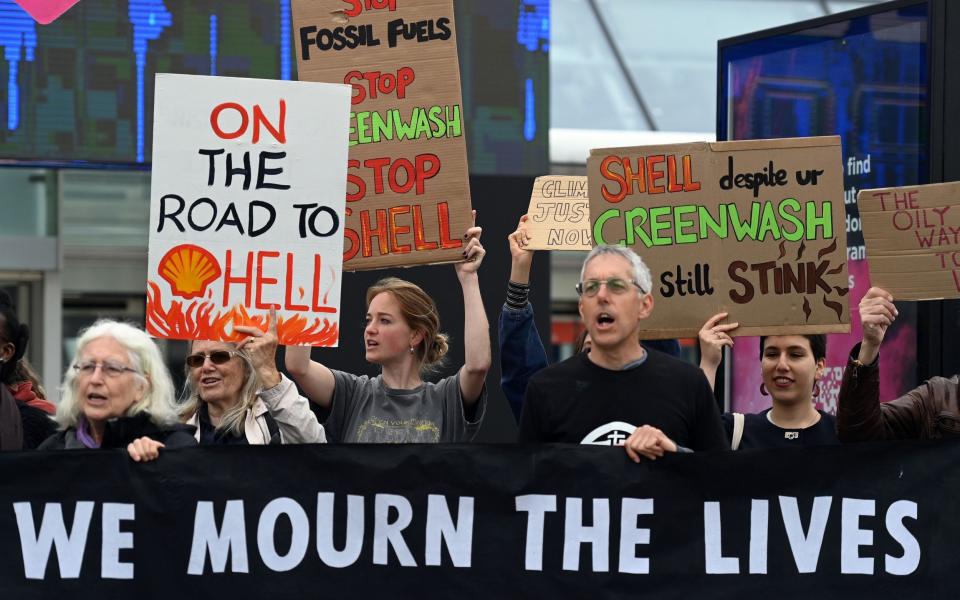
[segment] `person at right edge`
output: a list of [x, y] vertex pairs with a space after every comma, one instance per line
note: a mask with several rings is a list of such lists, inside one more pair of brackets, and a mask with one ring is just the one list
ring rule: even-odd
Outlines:
[[879, 350], [886, 332], [898, 315], [892, 295], [884, 289], [872, 287], [858, 304], [863, 333], [862, 341], [851, 350], [840, 391], [837, 418], [838, 434], [841, 442], [853, 442], [877, 440], [937, 439], [960, 436], [960, 405], [958, 401], [958, 377], [934, 377], [899, 398], [881, 404], [879, 396]]

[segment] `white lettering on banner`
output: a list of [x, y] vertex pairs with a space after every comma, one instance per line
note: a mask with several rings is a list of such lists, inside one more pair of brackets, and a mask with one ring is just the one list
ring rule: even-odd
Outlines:
[[101, 566], [102, 579], [134, 579], [134, 565], [130, 563], [122, 563], [119, 559], [120, 549], [133, 549], [133, 533], [120, 531], [120, 521], [133, 521], [135, 517], [135, 505], [128, 503], [104, 503], [102, 513], [102, 533]]
[[804, 533], [799, 511], [797, 497], [779, 496], [781, 512], [789, 542], [799, 573], [812, 573], [816, 572], [827, 522], [832, 501], [832, 497], [818, 497], [814, 499], [808, 531]]
[[872, 575], [874, 571], [873, 557], [861, 557], [858, 550], [862, 546], [869, 546], [873, 544], [873, 534], [871, 530], [860, 529], [860, 518], [864, 516], [875, 516], [875, 501], [858, 499], [844, 498], [842, 504], [841, 573], [848, 574], [861, 574]]
[[95, 503], [88, 501], [76, 502], [71, 532], [67, 535], [61, 503], [49, 503], [45, 504], [39, 533], [36, 534], [32, 508], [30, 502], [17, 502], [13, 504], [19, 532], [25, 575], [29, 579], [43, 579], [52, 545], [56, 548], [59, 570], [61, 579], [78, 578], [83, 560], [88, 531]]
[[886, 528], [895, 541], [900, 544], [904, 551], [902, 557], [898, 558], [889, 555], [885, 555], [885, 569], [888, 574], [904, 576], [913, 573], [919, 566], [921, 552], [919, 544], [915, 537], [907, 530], [903, 523], [903, 519], [907, 517], [917, 520], [918, 516], [918, 507], [916, 502], [902, 500], [892, 503], [886, 514]]
[[621, 520], [619, 565], [619, 572], [634, 574], [649, 574], [649, 558], [636, 556], [636, 546], [640, 544], [650, 544], [650, 529], [636, 527], [639, 515], [653, 515], [653, 499], [623, 498], [621, 508]]
[[333, 539], [334, 531], [334, 494], [329, 492], [318, 493], [317, 508], [317, 549], [319, 558], [328, 566], [336, 568], [345, 568], [355, 563], [358, 559], [362, 550], [364, 529], [364, 497], [357, 495], [347, 495], [346, 533], [343, 551], [336, 550]]
[[[375, 500], [375, 510], [373, 552], [373, 564], [388, 565], [388, 546], [392, 547], [402, 566], [413, 567], [417, 565], [403, 537], [403, 530], [412, 522], [412, 508], [410, 502], [402, 496], [391, 494], [377, 494]], [[397, 511], [397, 519], [390, 523], [389, 514], [391, 507]]]
[[474, 497], [459, 497], [457, 524], [454, 524], [445, 497], [441, 495], [430, 494], [428, 498], [426, 533], [425, 564], [429, 566], [441, 566], [441, 546], [445, 540], [453, 565], [457, 567], [471, 567], [474, 502]]
[[582, 498], [573, 497], [566, 500], [563, 558], [563, 569], [570, 571], [579, 571], [580, 548], [582, 544], [590, 544], [592, 548], [592, 566], [593, 572], [609, 572], [609, 557], [608, 553], [610, 521], [608, 499], [593, 499], [593, 525], [587, 526], [583, 524], [582, 506], [583, 502]]
[[[262, 512], [259, 520], [257, 534], [257, 543], [261, 558], [266, 566], [276, 572], [285, 572], [291, 570], [300, 564], [304, 558], [309, 544], [309, 533], [310, 527], [309, 520], [305, 511], [297, 502], [290, 498], [277, 498], [268, 503]], [[277, 521], [284, 514], [290, 521], [292, 533], [290, 543], [290, 547], [286, 555], [280, 555], [277, 551], [275, 545], [275, 532]]]
[[529, 571], [542, 571], [543, 555], [543, 545], [545, 518], [546, 512], [556, 512], [556, 495], [551, 495], [532, 494], [523, 496], [517, 496], [515, 500], [516, 510], [528, 513], [525, 550], [525, 569]]
[[739, 559], [735, 557], [723, 557], [722, 552], [722, 533], [720, 509], [720, 502], [704, 502], [704, 531], [706, 574], [739, 574]]
[[226, 502], [222, 526], [218, 532], [215, 521], [212, 501], [202, 501], [197, 503], [191, 552], [187, 572], [191, 575], [203, 575], [207, 554], [209, 553], [212, 573], [221, 573], [225, 571], [228, 554], [232, 558], [231, 571], [235, 573], [249, 573], [246, 542], [246, 531], [243, 500], [231, 500]]
[[751, 522], [749, 560], [749, 573], [754, 574], [767, 574], [767, 550], [768, 544], [769, 502], [765, 500], [753, 499], [751, 505]]
[[[591, 544], [592, 572], [609, 572], [610, 504], [608, 498], [592, 499], [592, 525], [584, 525], [583, 497], [566, 498], [564, 517], [564, 540], [562, 558], [562, 569], [569, 571], [579, 571], [580, 545]], [[649, 559], [636, 557], [636, 545], [650, 543], [650, 529], [638, 528], [637, 523], [638, 515], [653, 515], [653, 499], [621, 498], [620, 539], [618, 573], [649, 574]], [[557, 512], [557, 495], [532, 494], [515, 497], [516, 511], [528, 513], [525, 543], [525, 569], [529, 571], [543, 571], [544, 532], [547, 512]]]
[[[797, 497], [779, 496], [781, 516], [798, 573], [816, 573], [833, 499], [828, 496], [814, 497], [808, 529], [804, 531]], [[845, 574], [874, 574], [874, 558], [860, 556], [860, 548], [874, 544], [874, 530], [861, 528], [860, 518], [876, 516], [876, 500], [843, 498], [841, 502], [840, 573]], [[918, 507], [914, 501], [899, 500], [888, 506], [885, 519], [886, 531], [904, 550], [900, 557], [885, 555], [885, 572], [892, 575], [909, 575], [917, 570], [921, 558], [921, 549], [918, 541], [902, 522], [907, 518], [917, 519]], [[704, 502], [704, 534], [706, 569], [707, 574], [740, 574], [740, 557], [722, 555], [722, 524], [720, 502]], [[751, 499], [749, 558], [750, 574], [767, 574], [769, 505], [767, 500]]]

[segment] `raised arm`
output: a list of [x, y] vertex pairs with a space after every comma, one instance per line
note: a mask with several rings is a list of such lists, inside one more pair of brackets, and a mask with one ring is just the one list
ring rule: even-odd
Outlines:
[[456, 272], [462, 288], [464, 300], [464, 328], [465, 362], [459, 373], [461, 393], [465, 407], [471, 407], [480, 397], [491, 362], [489, 326], [482, 300], [477, 272], [485, 254], [485, 250], [480, 242], [481, 228], [474, 226], [467, 230], [466, 235], [468, 242], [464, 250], [465, 262], [455, 264]]
[[913, 417], [918, 413], [910, 407], [921, 405], [909, 394], [891, 404], [885, 412], [881, 407], [879, 393], [879, 368], [877, 364], [880, 347], [888, 328], [896, 318], [897, 312], [892, 295], [880, 288], [871, 287], [859, 303], [859, 315], [862, 327], [862, 339], [855, 358], [851, 356], [844, 374], [838, 401], [837, 418], [838, 437], [844, 442], [892, 439], [904, 437], [916, 437], [915, 432], [919, 430], [919, 420]]
[[528, 300], [529, 292], [529, 275], [534, 251], [525, 248], [529, 242], [529, 235], [524, 226], [527, 216], [521, 217], [516, 230], [507, 237], [511, 253], [511, 269], [506, 301], [501, 311], [498, 324], [501, 376], [501, 387], [518, 422], [522, 411], [523, 400], [528, 381], [532, 375], [547, 366], [547, 356], [535, 324], [533, 310]]
[[701, 354], [700, 367], [713, 390], [715, 384], [716, 373], [722, 358], [724, 346], [732, 347], [734, 342], [729, 332], [738, 327], [738, 323], [721, 323], [729, 314], [724, 312], [716, 314], [705, 322], [698, 335]]
[[330, 408], [335, 387], [335, 379], [330, 369], [318, 362], [311, 360], [311, 347], [303, 346], [287, 346], [285, 352], [285, 366], [287, 371], [292, 378], [301, 388], [308, 399], [324, 408]]

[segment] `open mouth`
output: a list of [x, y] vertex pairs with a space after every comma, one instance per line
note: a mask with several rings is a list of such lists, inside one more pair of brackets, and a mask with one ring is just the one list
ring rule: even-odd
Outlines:
[[378, 346], [377, 342], [371, 339], [367, 339], [366, 342], [366, 346], [368, 349], [371, 348]]
[[611, 314], [604, 312], [597, 315], [596, 321], [597, 325], [602, 329], [610, 327], [614, 324], [615, 318]]
[[88, 404], [97, 405], [101, 405], [107, 403], [107, 396], [97, 393], [89, 393], [86, 398]]
[[205, 386], [216, 385], [222, 380], [218, 377], [203, 377], [200, 379], [200, 383]]
[[785, 387], [789, 386], [793, 384], [793, 380], [789, 378], [785, 377], [773, 377], [773, 381], [777, 386], [781, 387]]

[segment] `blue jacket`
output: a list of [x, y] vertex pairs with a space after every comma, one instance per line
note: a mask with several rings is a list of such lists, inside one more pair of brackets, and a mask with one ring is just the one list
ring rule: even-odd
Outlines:
[[518, 422], [520, 417], [527, 383], [531, 376], [548, 365], [547, 356], [536, 326], [532, 307], [529, 301], [522, 310], [511, 309], [505, 303], [502, 308], [498, 327], [500, 351], [501, 387]]

